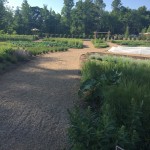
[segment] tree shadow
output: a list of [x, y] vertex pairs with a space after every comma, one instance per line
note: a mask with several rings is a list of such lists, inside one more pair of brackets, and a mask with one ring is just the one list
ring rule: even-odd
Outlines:
[[[34, 62], [30, 64], [25, 64], [25, 66], [21, 66], [15, 70], [11, 72], [6, 73], [1, 79], [0, 90], [1, 91], [0, 96], [0, 139], [1, 137], [0, 145], [0, 149], [20, 149], [24, 150], [29, 149], [34, 149], [38, 150], [45, 149], [61, 149], [68, 146], [67, 140], [68, 116], [67, 109], [71, 109], [76, 101], [78, 101], [78, 96], [77, 94], [80, 82], [80, 78], [78, 74], [79, 70], [63, 70], [48, 69], [37, 65]], [[57, 59], [47, 58], [42, 59], [42, 61], [58, 61]], [[28, 70], [26, 65], [30, 65]]]

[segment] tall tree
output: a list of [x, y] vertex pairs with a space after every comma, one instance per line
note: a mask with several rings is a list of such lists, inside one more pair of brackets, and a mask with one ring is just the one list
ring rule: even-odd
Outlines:
[[84, 8], [83, 4], [84, 5], [82, 0], [80, 0], [76, 3], [76, 7], [72, 10], [72, 12], [71, 16], [72, 14], [71, 19], [72, 17], [71, 26], [71, 33], [76, 34], [82, 34], [84, 32], [85, 28], [83, 21], [83, 6]]
[[42, 27], [42, 31], [45, 33], [54, 33], [55, 32], [56, 34], [55, 25], [56, 27], [55, 14], [52, 9], [51, 11], [50, 9], [50, 12], [45, 4], [44, 7], [42, 9], [42, 18], [43, 22]]
[[62, 12], [61, 13], [63, 17], [63, 21], [68, 30], [70, 29], [71, 19], [71, 12], [74, 5], [74, 1], [72, 0], [64, 0], [64, 5], [62, 9]]
[[4, 30], [5, 28], [5, 20], [6, 10], [4, 5], [6, 1], [7, 0], [0, 0], [0, 30]]
[[40, 29], [42, 24], [41, 10], [41, 8], [40, 8], [36, 6], [37, 7], [31, 7], [31, 18], [30, 16], [31, 20], [31, 26], [32, 30], [34, 28]]
[[97, 19], [96, 17], [97, 23], [96, 31], [97, 30], [99, 31], [104, 29], [101, 28], [103, 28], [105, 20], [107, 17], [107, 16], [104, 10], [105, 10], [106, 4], [102, 1], [104, 0], [95, 0], [95, 4], [97, 13]]
[[140, 26], [139, 30], [140, 29], [141, 30], [146, 27], [147, 29], [150, 23], [150, 10], [149, 12], [145, 6], [142, 6], [138, 8], [137, 11], [137, 16], [139, 16], [135, 18], [139, 18], [140, 22], [139, 20]]
[[54, 34], [54, 33], [56, 34], [60, 33], [61, 27], [60, 19], [61, 17], [60, 15], [55, 13], [56, 12], [51, 9], [49, 11], [46, 5], [44, 5], [44, 6], [41, 10], [41, 16], [42, 20], [40, 24], [42, 24], [41, 31], [45, 33], [49, 33]]
[[95, 4], [101, 12], [102, 11], [105, 9], [106, 5], [103, 0], [95, 0]]
[[27, 0], [24, 0], [22, 4], [21, 11], [23, 20], [24, 28], [24, 34], [30, 34], [31, 32], [31, 28], [32, 30], [31, 25], [31, 9], [30, 5], [29, 5]]
[[89, 34], [93, 32], [95, 30], [96, 20], [97, 13], [95, 5], [91, 0], [85, 0], [84, 2], [81, 0], [80, 0], [76, 3], [76, 7], [73, 10], [72, 17], [71, 32], [77, 34], [83, 34], [81, 33]]
[[15, 9], [14, 22], [14, 29], [17, 33], [18, 34], [24, 34], [24, 29], [23, 20], [22, 16], [21, 11], [18, 6], [16, 10]]
[[114, 12], [118, 13], [119, 12], [122, 5], [121, 0], [113, 0], [112, 5], [111, 5]]
[[148, 33], [150, 33], [150, 24], [147, 30]]
[[7, 7], [6, 6], [5, 18], [4, 16], [5, 27], [4, 31], [7, 33], [12, 34], [14, 32], [13, 27], [14, 27], [13, 20], [14, 20], [13, 15], [13, 10], [11, 8]]

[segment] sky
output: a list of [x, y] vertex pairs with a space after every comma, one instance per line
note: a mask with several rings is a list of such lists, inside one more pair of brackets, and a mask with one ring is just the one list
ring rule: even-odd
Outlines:
[[[63, 0], [28, 0], [29, 5], [32, 6], [36, 6], [43, 7], [43, 5], [47, 5], [49, 9], [52, 8], [56, 13], [60, 13], [63, 6]], [[136, 9], [140, 7], [141, 6], [146, 6], [150, 11], [150, 0], [122, 0], [122, 2], [123, 6], [128, 7], [134, 9]], [[18, 6], [20, 7], [23, 1], [24, 0], [7, 0], [8, 2], [7, 6], [14, 7], [14, 9]], [[111, 4], [113, 0], [103, 0], [106, 5], [106, 10], [111, 11]], [[78, 0], [74, 0], [75, 4]]]

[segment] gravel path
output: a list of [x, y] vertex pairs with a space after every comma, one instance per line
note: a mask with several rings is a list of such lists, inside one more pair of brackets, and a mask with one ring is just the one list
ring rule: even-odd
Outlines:
[[45, 55], [39, 56], [30, 62], [20, 66], [16, 69], [6, 73], [0, 77], [0, 150], [60, 150], [67, 149], [68, 144], [67, 139], [68, 116], [67, 109], [71, 109], [76, 101], [78, 100], [77, 92], [79, 87], [80, 77], [78, 73], [79, 67], [79, 59], [81, 55], [90, 52], [97, 52], [101, 50], [95, 49], [91, 43], [92, 42], [84, 41], [86, 48], [82, 49], [72, 49], [66, 52], [50, 53]]

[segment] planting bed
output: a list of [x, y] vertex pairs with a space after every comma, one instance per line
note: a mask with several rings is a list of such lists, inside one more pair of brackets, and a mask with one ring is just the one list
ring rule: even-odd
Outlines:
[[4, 34], [0, 34], [0, 41], [19, 41], [17, 40], [26, 41], [31, 41], [36, 40], [39, 38], [37, 36], [29, 35], [14, 35]]
[[92, 42], [93, 43], [95, 48], [105, 48], [109, 47], [109, 46], [106, 41], [99, 39], [93, 39]]
[[[9, 36], [5, 35], [5, 38], [3, 39], [5, 42], [0, 42], [0, 72], [2, 72], [7, 69], [7, 67], [20, 61], [22, 61], [27, 60], [33, 56], [39, 55], [40, 54], [44, 54], [50, 52], [66, 51], [70, 48], [79, 48], [77, 49], [83, 48], [83, 42], [84, 41], [75, 39], [55, 38], [44, 39], [44, 40], [39, 42], [35, 42], [31, 41], [32, 37], [33, 36]], [[0, 37], [0, 40], [2, 40], [2, 37]], [[12, 40], [10, 41], [5, 41], [6, 40]]]
[[70, 48], [79, 48], [77, 49], [83, 48], [83, 41], [79, 39], [75, 39], [63, 38], [46, 38], [44, 39], [43, 40], [43, 41], [47, 41], [50, 46], [57, 46], [55, 45], [60, 46], [62, 46]]
[[96, 54], [91, 54], [93, 55], [89, 55], [89, 60], [83, 64], [82, 73], [81, 85], [79, 91], [79, 95], [82, 99], [84, 103], [84, 107], [79, 107], [70, 112], [70, 116], [71, 126], [69, 130], [69, 133], [73, 149], [84, 150], [97, 150], [102, 149], [106, 150], [115, 149], [116, 146], [122, 147], [124, 149], [138, 150], [143, 150], [150, 149], [150, 123], [148, 122], [150, 115], [150, 91], [149, 93], [150, 85], [150, 60], [138, 60], [130, 58], [111, 56]]

